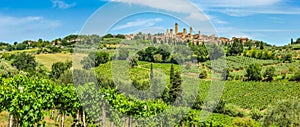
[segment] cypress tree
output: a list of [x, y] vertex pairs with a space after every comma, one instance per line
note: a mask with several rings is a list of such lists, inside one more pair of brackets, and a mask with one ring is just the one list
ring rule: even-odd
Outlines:
[[169, 101], [173, 103], [174, 101], [175, 103], [176, 98], [179, 98], [180, 101], [181, 99], [182, 88], [181, 87], [182, 81], [181, 77], [180, 72], [177, 72], [174, 77], [174, 80], [170, 89], [169, 96], [170, 96], [170, 100]]
[[151, 62], [150, 69], [150, 81], [152, 81], [153, 77], [154, 73], [153, 75], [153, 64]]
[[175, 76], [174, 67], [173, 63], [171, 66], [170, 73], [170, 84], [172, 84], [174, 80]]

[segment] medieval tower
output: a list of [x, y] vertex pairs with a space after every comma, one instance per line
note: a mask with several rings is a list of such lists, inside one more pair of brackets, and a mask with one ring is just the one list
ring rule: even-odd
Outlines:
[[186, 28], [184, 28], [183, 31], [183, 35], [184, 37], [187, 33]]
[[175, 35], [179, 34], [178, 33], [178, 23], [175, 23]]

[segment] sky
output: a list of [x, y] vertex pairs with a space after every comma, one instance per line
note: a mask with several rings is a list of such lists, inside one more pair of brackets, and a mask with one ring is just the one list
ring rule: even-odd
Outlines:
[[[103, 34], [103, 32], [117, 34], [117, 33], [126, 34], [139, 31], [155, 33], [156, 32], [165, 32], [165, 30], [173, 28], [175, 22], [179, 22], [180, 30], [184, 27], [194, 26], [200, 24], [194, 32], [200, 31], [209, 34], [215, 33], [217, 36], [228, 37], [247, 37], [256, 40], [261, 40], [274, 45], [284, 45], [290, 43], [290, 39], [300, 37], [300, 1], [296, 0], [201, 0], [164, 0], [164, 3], [160, 0], [65, 0], [2, 0], [0, 4], [0, 41], [10, 43], [17, 42], [21, 42], [25, 40], [37, 40], [41, 38], [45, 40], [52, 40], [63, 37], [70, 34], [80, 34], [84, 33], [91, 34]], [[132, 15], [127, 15], [139, 11], [143, 12], [145, 10], [155, 11], [155, 13], [139, 13]]]

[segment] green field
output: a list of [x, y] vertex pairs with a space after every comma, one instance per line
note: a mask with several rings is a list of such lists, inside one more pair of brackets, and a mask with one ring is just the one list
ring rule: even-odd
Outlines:
[[[51, 67], [53, 63], [60, 62], [73, 61], [73, 59], [77, 61], [74, 63], [75, 64], [80, 64], [80, 61], [84, 56], [87, 56], [83, 54], [77, 54], [76, 53], [76, 58], [74, 58], [75, 56], [73, 54], [67, 53], [57, 53], [55, 54], [41, 54], [35, 55], [36, 61], [41, 64], [43, 64], [46, 68], [47, 66], [47, 69], [51, 70]], [[81, 65], [76, 65], [79, 66]], [[78, 61], [76, 60], [80, 60]]]
[[[16, 76], [6, 77], [0, 80], [3, 84], [1, 97], [6, 98], [13, 99], [19, 95], [31, 95], [49, 94], [47, 101], [42, 103], [51, 105], [54, 107], [40, 108], [36, 109], [43, 109], [38, 114], [45, 111], [46, 118], [41, 118], [47, 122], [46, 126], [58, 126], [59, 122], [50, 119], [50, 110], [55, 109], [67, 112], [64, 126], [70, 126], [73, 122], [73, 117], [69, 114], [76, 115], [80, 114], [81, 107], [91, 106], [90, 111], [96, 112], [97, 120], [100, 116], [96, 110], [100, 110], [104, 109], [107, 114], [107, 126], [112, 122], [117, 122], [121, 118], [121, 123], [115, 125], [127, 126], [131, 118], [116, 115], [112, 110], [107, 110], [105, 106], [100, 109], [100, 105], [110, 104], [113, 108], [121, 113], [134, 116], [133, 126], [137, 126], [143, 117], [155, 116], [159, 116], [162, 110], [169, 110], [166, 115], [172, 116], [187, 110], [189, 111], [184, 125], [171, 119], [163, 120], [148, 119], [149, 124], [158, 122], [178, 123], [178, 126], [207, 126], [233, 126], [234, 121], [239, 120], [243, 122], [249, 120], [253, 120], [255, 124], [262, 123], [268, 112], [275, 107], [278, 101], [289, 100], [300, 97], [300, 83], [289, 79], [294, 76], [300, 71], [299, 50], [299, 45], [295, 45], [291, 49], [268, 47], [261, 49], [257, 47], [253, 50], [274, 52], [277, 56], [271, 58], [250, 56], [246, 57], [245, 53], [251, 53], [250, 49], [244, 47], [244, 53], [226, 56], [225, 62], [220, 59], [213, 60], [209, 60], [209, 55], [204, 57], [199, 54], [192, 54], [184, 61], [185, 65], [171, 64], [171, 59], [175, 58], [177, 54], [171, 54], [166, 61], [159, 60], [159, 55], [166, 54], [160, 50], [152, 49], [145, 50], [146, 55], [140, 54], [139, 58], [138, 66], [130, 67], [129, 62], [135, 62], [134, 58], [129, 58], [126, 60], [117, 60], [120, 55], [116, 49], [122, 47], [128, 49], [128, 56], [133, 56], [138, 50], [148, 46], [148, 41], [140, 43], [137, 41], [129, 41], [128, 43], [120, 44], [122, 39], [104, 39], [103, 44], [98, 45], [103, 52], [107, 52], [105, 57], [98, 54], [96, 57], [98, 61], [97, 67], [92, 67], [93, 54], [89, 55], [90, 59], [85, 59], [84, 63], [87, 68], [83, 69], [80, 61], [91, 51], [84, 48], [81, 52], [71, 54], [66, 51], [60, 53], [48, 54], [44, 52], [40, 53], [37, 48], [19, 51], [12, 51], [7, 54], [15, 54], [21, 52], [27, 52], [34, 56], [36, 61], [50, 70], [51, 74], [46, 74], [36, 78], [34, 73], [25, 78], [33, 78], [28, 81]], [[97, 87], [92, 83], [80, 82], [83, 87], [75, 88], [73, 84], [69, 85], [65, 85], [63, 81], [68, 81], [68, 79], [76, 80], [78, 75], [74, 76], [74, 72], [78, 72], [83, 80], [88, 79], [90, 75], [89, 70], [95, 73], [98, 81]], [[0, 126], [7, 126], [8, 122], [8, 110], [12, 110], [11, 105], [16, 103], [9, 102], [3, 104], [11, 106], [2, 110], [0, 117]], [[214, 102], [219, 111], [213, 110], [214, 113], [208, 118], [208, 122], [202, 123], [201, 118], [201, 112], [205, 112]], [[220, 79], [222, 78], [212, 75], [212, 71], [218, 72], [223, 71], [225, 66], [228, 71], [228, 80], [224, 81], [214, 81], [213, 78]], [[70, 61], [74, 62], [70, 70], [81, 69], [73, 72], [63, 69], [64, 65], [54, 66], [55, 69], [51, 70], [53, 63]], [[89, 93], [89, 99], [98, 99], [91, 105], [79, 100], [79, 95], [85, 93]], [[254, 73], [261, 77], [260, 79], [251, 79], [247, 74], [246, 70], [250, 71], [252, 64], [258, 67], [252, 70], [262, 70], [256, 73], [251, 71], [247, 73]], [[16, 60], [22, 61], [12, 57], [2, 57], [1, 62], [16, 66]], [[266, 82], [266, 79], [270, 79], [264, 73], [268, 67], [275, 67], [274, 75], [272, 74], [270, 82]], [[253, 110], [262, 114], [260, 119], [252, 118]], [[175, 73], [180, 71], [180, 75], [174, 74], [173, 81], [170, 72], [172, 66], [174, 66]], [[1, 68], [4, 74], [10, 71], [5, 65]], [[154, 77], [150, 80], [150, 70], [152, 64]], [[31, 111], [35, 109], [26, 107], [18, 110]], [[172, 98], [179, 99], [180, 104], [176, 105]], [[25, 101], [23, 98], [18, 100], [22, 107]], [[18, 92], [25, 86], [27, 92]], [[64, 74], [54, 78], [55, 73]], [[15, 76], [23, 71], [20, 65], [20, 69]], [[116, 121], [108, 118], [109, 115], [116, 119]], [[32, 104], [30, 101], [35, 99], [28, 99], [28, 105]], [[130, 44], [137, 47], [133, 48], [129, 48]], [[49, 104], [55, 100], [60, 102]], [[221, 100], [217, 104], [215, 99]], [[196, 62], [196, 59], [205, 62]], [[185, 62], [193, 59], [193, 62]], [[4, 92], [10, 90], [15, 92]], [[161, 123], [155, 124], [158, 125], [164, 125]], [[60, 72], [56, 69], [64, 70]], [[28, 89], [33, 90], [28, 93]], [[193, 105], [193, 109], [188, 108]], [[292, 59], [287, 60], [288, 56]], [[90, 109], [84, 109], [86, 112]], [[145, 60], [140, 56], [144, 56]], [[43, 78], [47, 80], [40, 80]], [[52, 97], [56, 99], [51, 100]]]
[[[269, 105], [273, 104], [279, 100], [288, 99], [294, 97], [299, 97], [300, 93], [300, 84], [296, 82], [279, 82], [281, 81], [273, 82], [254, 82], [232, 81], [226, 81], [224, 88], [224, 91], [222, 95], [222, 99], [227, 103], [237, 105], [243, 108], [248, 109], [266, 109]], [[120, 71], [123, 73], [112, 73], [111, 68], [114, 67], [120, 67], [113, 70], [121, 70], [125, 68], [116, 65], [126, 65], [125, 61], [119, 61], [115, 66], [111, 64], [111, 62], [101, 65], [95, 69], [96, 74], [100, 75], [104, 75], [111, 78], [113, 74], [115, 74], [113, 77], [127, 76], [127, 79], [145, 80], [149, 80], [149, 73], [150, 63], [146, 62], [139, 62], [139, 66], [135, 68], [131, 69], [125, 69], [125, 71]], [[184, 88], [190, 89], [195, 89], [199, 88], [199, 93], [202, 99], [204, 100], [211, 85], [211, 81], [206, 81], [202, 80], [204, 81], [198, 82], [199, 87], [193, 86], [198, 83], [196, 82], [187, 81], [193, 84], [185, 84]], [[169, 78], [168, 73], [169, 73], [171, 64], [155, 63], [153, 65], [153, 69], [161, 70], [161, 72], [165, 73], [166, 77], [165, 78], [167, 83], [169, 82]], [[175, 65], [175, 70], [179, 70], [183, 68], [181, 68], [177, 65]], [[189, 78], [183, 78], [187, 80], [191, 78], [195, 80], [195, 78], [188, 75]], [[186, 91], [186, 93], [191, 93], [193, 92]]]

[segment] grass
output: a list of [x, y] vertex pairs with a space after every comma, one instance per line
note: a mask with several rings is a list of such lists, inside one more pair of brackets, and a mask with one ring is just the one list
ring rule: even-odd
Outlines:
[[4, 127], [8, 126], [8, 112], [1, 112], [0, 115], [0, 127]]
[[37, 62], [44, 65], [47, 69], [51, 70], [51, 67], [53, 63], [60, 62], [72, 61], [74, 57], [74, 62], [75, 60], [77, 61], [73, 63], [76, 64], [76, 66], [81, 66], [77, 64], [80, 64], [80, 60], [85, 56], [87, 55], [82, 54], [78, 54], [74, 55], [69, 53], [57, 53], [55, 54], [41, 54], [35, 55]]
[[[237, 105], [243, 108], [250, 109], [256, 108], [257, 109], [264, 109], [280, 100], [289, 99], [296, 97], [299, 97], [300, 93], [300, 84], [295, 82], [249, 82], [233, 81], [229, 81], [225, 83], [225, 85], [222, 97], [225, 102], [228, 103], [232, 104]], [[200, 85], [201, 86], [199, 94], [200, 94], [202, 99], [203, 99], [207, 96], [207, 92], [210, 86], [211, 86], [210, 82], [205, 82]]]
[[[27, 53], [31, 52], [35, 52], [39, 50], [39, 48], [31, 48], [33, 49], [20, 50], [16, 50], [7, 52], [5, 53], [14, 54], [22, 52], [26, 52]], [[0, 52], [0, 54], [1, 54], [5, 52]]]
[[[281, 81], [267, 82], [254, 82], [232, 81], [226, 81], [224, 86], [224, 90], [222, 94], [222, 99], [227, 103], [236, 105], [246, 109], [254, 109], [252, 108], [260, 109], [264, 109], [280, 100], [287, 99], [294, 97], [298, 97], [300, 94], [300, 84], [296, 82], [285, 82]], [[118, 71], [117, 75], [113, 76], [119, 78], [122, 77], [126, 77], [125, 81], [130, 81], [127, 79], [136, 79], [140, 81], [144, 81], [149, 80], [150, 66], [150, 62], [140, 62], [138, 67], [128, 69], [127, 61], [117, 61], [113, 67], [111, 62], [101, 65], [95, 69], [95, 73], [99, 75], [103, 75], [109, 77], [117, 73], [112, 73], [112, 66], [116, 72]], [[217, 83], [215, 82], [201, 80], [196, 77], [190, 76], [189, 73], [182, 73], [183, 84], [183, 91], [187, 98], [187, 100], [189, 96], [195, 96], [192, 94], [198, 91], [198, 93], [203, 100], [207, 97], [209, 91], [214, 95], [215, 90], [223, 87], [211, 83]], [[169, 84], [169, 73], [171, 64], [159, 63], [154, 63], [152, 68], [165, 75], [161, 77], [166, 78], [165, 82]], [[174, 64], [175, 70], [179, 70], [180, 66]], [[122, 68], [122, 66], [126, 68]], [[199, 86], [196, 84], [200, 84]]]
[[[8, 112], [6, 111], [2, 111], [4, 112], [0, 112], [0, 127], [4, 127], [8, 126]], [[60, 123], [60, 121], [58, 122], [53, 121], [55, 120], [50, 119], [50, 112], [47, 112], [47, 116], [45, 117], [43, 121], [47, 122], [46, 123], [46, 127], [57, 127]], [[73, 120], [74, 119], [70, 116], [65, 116], [65, 121], [64, 123], [66, 127], [68, 127], [72, 126]]]

